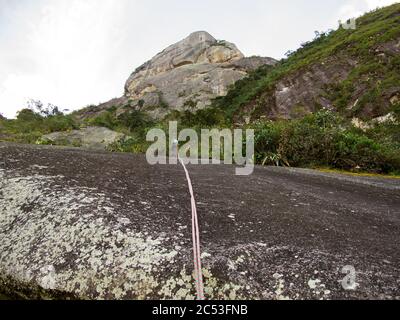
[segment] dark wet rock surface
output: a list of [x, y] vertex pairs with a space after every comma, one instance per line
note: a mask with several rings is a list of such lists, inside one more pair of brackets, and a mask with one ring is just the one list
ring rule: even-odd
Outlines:
[[[28, 298], [42, 297], [104, 299], [194, 299], [190, 200], [184, 173], [180, 166], [148, 166], [144, 156], [95, 152], [74, 149], [0, 144], [0, 290], [8, 295], [17, 295]], [[233, 166], [189, 166], [198, 204], [206, 290], [208, 299], [400, 299], [400, 212], [400, 179], [356, 178], [307, 170], [258, 168], [251, 177], [237, 177]], [[354, 290], [344, 290], [340, 281], [347, 275], [341, 273], [344, 266], [354, 266], [356, 274]]]

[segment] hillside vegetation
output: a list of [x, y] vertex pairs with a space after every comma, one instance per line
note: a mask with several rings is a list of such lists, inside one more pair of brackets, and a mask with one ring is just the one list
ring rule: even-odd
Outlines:
[[[317, 102], [322, 98], [326, 101], [329, 108], [339, 112], [347, 117], [357, 116], [367, 120], [387, 114], [394, 107], [389, 100], [396, 101], [400, 95], [400, 3], [371, 12], [355, 20], [357, 25], [356, 30], [339, 28], [337, 31], [317, 32], [314, 40], [303, 44], [299, 50], [288, 54], [288, 58], [283, 60], [273, 69], [268, 68], [260, 69], [251, 76], [236, 83], [227, 96], [216, 99], [212, 107], [221, 109], [231, 121], [244, 116], [253, 116], [253, 119], [264, 115], [268, 116], [269, 110], [278, 107], [273, 99], [279, 82], [291, 84], [294, 76], [312, 77], [313, 73], [326, 72], [329, 67], [333, 69], [333, 73], [326, 73], [331, 78], [324, 82], [323, 90], [314, 92], [308, 88], [303, 91], [299, 90], [296, 94], [312, 96], [315, 105], [310, 106], [296, 106], [315, 111], [323, 107]], [[348, 61], [350, 65], [350, 70], [343, 70]], [[314, 87], [320, 85], [314, 82]], [[354, 108], [349, 108], [355, 104]]]
[[72, 115], [67, 115], [60, 111], [57, 107], [50, 104], [46, 107], [39, 101], [29, 101], [29, 108], [22, 109], [17, 115], [16, 119], [11, 120], [0, 117], [0, 140], [21, 143], [35, 144], [44, 134], [60, 131], [66, 131], [80, 128], [77, 122]]

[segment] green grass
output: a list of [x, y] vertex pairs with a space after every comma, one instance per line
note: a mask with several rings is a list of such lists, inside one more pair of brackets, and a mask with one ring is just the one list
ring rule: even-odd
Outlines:
[[326, 173], [331, 173], [347, 175], [357, 177], [366, 177], [377, 178], [396, 179], [400, 179], [400, 174], [388, 175], [372, 173], [367, 173], [351, 172], [342, 170], [327, 168], [315, 168], [315, 170]]
[[4, 119], [0, 119], [0, 139], [4, 141], [23, 143], [36, 143], [39, 138], [46, 134], [59, 131], [68, 131], [78, 129], [79, 125], [73, 117], [69, 115], [60, 114], [44, 116], [37, 112], [27, 109], [22, 109], [19, 113], [16, 119], [12, 120]]
[[299, 167], [326, 167], [343, 170], [366, 172], [380, 174], [400, 174], [400, 149], [397, 138], [400, 131], [400, 125], [398, 121], [391, 124], [374, 126], [366, 131], [355, 128], [350, 121], [336, 113], [328, 111], [320, 111], [297, 120], [273, 122], [269, 121], [260, 121], [247, 127], [255, 129], [255, 159], [257, 164], [277, 165]]

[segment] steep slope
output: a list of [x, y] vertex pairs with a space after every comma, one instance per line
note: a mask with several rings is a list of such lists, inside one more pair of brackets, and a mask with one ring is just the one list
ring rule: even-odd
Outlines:
[[114, 107], [118, 108], [117, 115], [134, 110], [144, 111], [156, 119], [161, 119], [173, 110], [183, 111], [188, 110], [194, 111], [203, 109], [210, 104], [212, 99], [226, 95], [229, 87], [239, 80], [247, 76], [249, 72], [265, 64], [272, 65], [278, 62], [271, 58], [251, 57], [246, 59], [235, 45], [226, 41], [218, 41], [208, 33], [203, 31], [193, 33], [183, 40], [170, 46], [150, 60], [135, 70], [126, 82], [124, 96], [83, 112], [86, 117], [95, 115], [104, 110]]
[[[184, 174], [179, 166], [149, 165], [143, 155], [111, 154], [74, 149], [0, 144], [0, 164], [0, 292], [36, 299], [40, 298], [129, 299], [192, 299], [196, 296], [193, 276], [193, 251], [191, 229], [190, 199]], [[206, 299], [211, 300], [250, 299], [340, 299], [399, 299], [400, 225], [398, 210], [400, 203], [400, 180], [357, 178], [300, 170], [272, 168], [256, 168], [255, 174], [244, 179], [235, 175], [233, 166], [203, 166], [190, 167], [198, 202], [199, 222]], [[356, 266], [358, 290], [343, 290], [342, 268], [348, 264]]]
[[400, 3], [371, 12], [358, 19], [356, 30], [339, 29], [325, 33], [317, 33], [314, 41], [303, 44], [301, 49], [291, 54], [277, 65], [272, 72], [266, 72], [262, 76], [250, 77], [236, 83], [235, 87], [224, 97], [214, 101], [213, 106], [224, 110], [231, 119], [241, 122], [245, 117], [255, 120], [260, 118], [277, 119], [294, 119], [323, 108], [336, 111], [350, 118], [355, 117], [367, 120], [386, 115], [399, 103], [400, 93]]

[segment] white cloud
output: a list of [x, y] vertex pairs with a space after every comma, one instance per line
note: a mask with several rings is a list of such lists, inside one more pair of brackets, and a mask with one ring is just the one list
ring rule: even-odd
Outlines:
[[[121, 79], [115, 79], [112, 71], [113, 59], [111, 46], [117, 50], [123, 41], [124, 32], [119, 22], [124, 13], [121, 1], [103, 0], [99, 6], [97, 0], [65, 0], [55, 1], [42, 1], [42, 6], [36, 11], [16, 11], [12, 12], [16, 27], [24, 31], [3, 50], [1, 57], [5, 66], [0, 73], [0, 112], [9, 117], [14, 116], [16, 111], [23, 107], [27, 99], [32, 98], [54, 103], [63, 108], [75, 108], [109, 99], [114, 93], [122, 94]], [[109, 82], [103, 80], [109, 76]]]
[[379, 7], [387, 6], [399, 2], [394, 0], [351, 0], [348, 1], [340, 7], [336, 16], [334, 17], [338, 20], [342, 20], [343, 21], [347, 19], [352, 18], [358, 17], [365, 13], [365, 12], [370, 11]]
[[6, 116], [13, 116], [16, 110], [22, 109], [30, 98], [36, 97], [47, 96], [51, 99], [51, 92], [54, 92], [54, 85], [46, 80], [46, 79], [38, 75], [24, 75], [10, 74], [3, 82], [0, 91], [0, 102], [2, 106], [9, 106], [4, 109], [2, 107], [0, 112]]
[[398, 2], [399, 1], [389, 0], [366, 0], [367, 5], [369, 9], [376, 9], [378, 7], [382, 7], [390, 5]]

